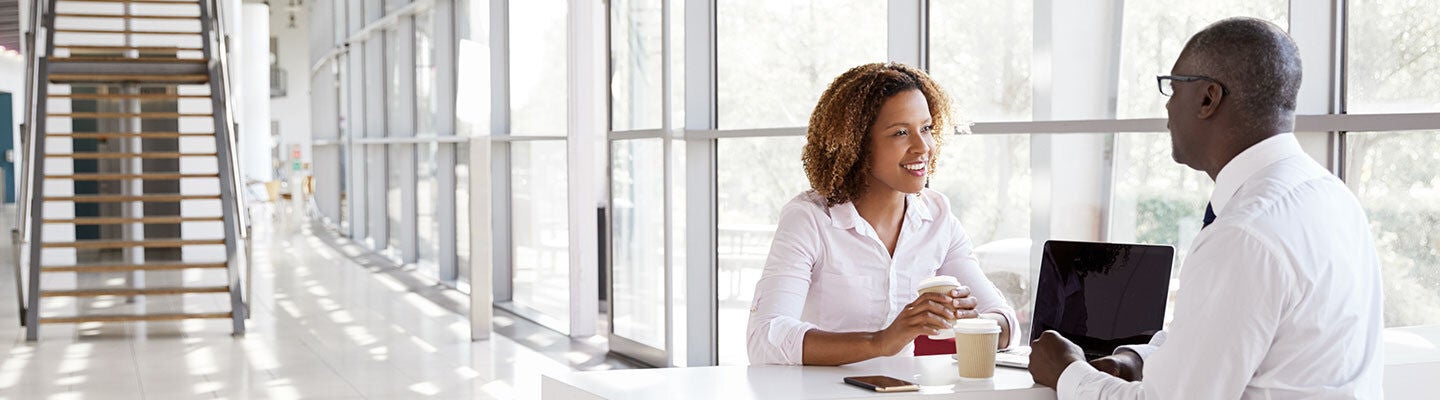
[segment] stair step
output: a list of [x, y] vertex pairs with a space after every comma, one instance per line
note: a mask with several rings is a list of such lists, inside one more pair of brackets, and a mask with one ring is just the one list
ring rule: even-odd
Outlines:
[[168, 132], [145, 132], [137, 133], [115, 132], [109, 132], [105, 133], [48, 133], [44, 136], [51, 137], [68, 137], [74, 139], [108, 139], [133, 137], [145, 139], [166, 138], [197, 137], [213, 137], [214, 133], [190, 133]]
[[158, 52], [179, 51], [203, 51], [203, 47], [175, 46], [134, 46], [112, 45], [96, 45], [74, 44], [55, 44], [55, 48], [74, 49], [101, 50], [116, 50], [121, 51], [130, 50]]
[[187, 95], [166, 93], [147, 93], [143, 94], [123, 93], [87, 93], [85, 94], [49, 94], [48, 97], [53, 98], [67, 98], [73, 100], [112, 100], [129, 99], [152, 100], [181, 99], [210, 99], [210, 94]]
[[113, 174], [98, 173], [94, 174], [46, 175], [46, 179], [57, 179], [82, 181], [111, 180], [147, 179], [160, 180], [172, 180], [188, 178], [219, 178], [218, 173], [212, 174], [193, 174], [171, 173], [148, 173], [126, 174]]
[[198, 16], [170, 15], [139, 15], [133, 14], [129, 15], [115, 14], [74, 13], [65, 13], [56, 13], [57, 17], [66, 18], [64, 17], [75, 18], [113, 18], [122, 19], [126, 18], [133, 19], [180, 19], [195, 20], [199, 18]]
[[216, 157], [217, 153], [183, 153], [161, 152], [144, 152], [140, 153], [88, 153], [46, 154], [47, 158], [93, 159], [127, 159], [131, 158], [150, 159], [171, 159], [201, 157]]
[[42, 223], [51, 224], [99, 225], [137, 223], [148, 224], [171, 224], [189, 222], [200, 222], [223, 221], [223, 217], [218, 216], [212, 217], [191, 217], [169, 216], [148, 216], [144, 217], [92, 217], [61, 219], [45, 219]]
[[168, 112], [145, 112], [133, 113], [111, 112], [75, 112], [71, 113], [52, 113], [46, 114], [50, 117], [71, 118], [90, 118], [94, 119], [113, 118], [165, 118], [204, 117], [209, 118], [215, 115], [212, 113], [190, 113]]
[[90, 63], [94, 62], [113, 63], [178, 63], [205, 64], [209, 60], [202, 58], [178, 58], [144, 57], [137, 58], [127, 57], [111, 57], [89, 56], [71, 56], [69, 57], [53, 57], [49, 60], [54, 63], [75, 62], [83, 62]]
[[132, 30], [128, 29], [124, 30], [80, 29], [58, 28], [53, 31], [58, 34], [63, 33], [98, 34], [138, 35], [200, 35], [199, 31], [168, 31], [156, 30], [152, 31], [142, 30]]
[[88, 273], [111, 272], [146, 271], [180, 270], [191, 269], [221, 269], [226, 268], [226, 263], [222, 262], [214, 263], [189, 263], [179, 262], [153, 263], [141, 264], [94, 264], [63, 266], [42, 266], [41, 273], [54, 272], [65, 272]]
[[148, 195], [86, 195], [64, 196], [46, 196], [43, 201], [70, 201], [78, 203], [125, 202], [172, 202], [186, 200], [201, 200], [220, 199], [220, 195], [195, 195], [173, 194], [150, 194]]
[[131, 240], [84, 240], [69, 242], [43, 242], [43, 248], [106, 249], [140, 247], [145, 248], [177, 248], [192, 245], [223, 245], [225, 239], [153, 239]]
[[229, 293], [229, 286], [214, 286], [212, 287], [180, 287], [158, 288], [110, 288], [67, 290], [40, 290], [40, 297], [86, 297], [109, 296], [135, 296], [187, 294], [196, 293]]
[[208, 83], [208, 74], [147, 75], [135, 74], [49, 74], [51, 83], [94, 82], [125, 82], [193, 84]]
[[171, 321], [191, 319], [210, 319], [231, 318], [232, 314], [228, 312], [224, 313], [207, 313], [173, 314], [109, 315], [76, 316], [68, 317], [50, 317], [40, 318], [40, 323], [73, 323], [96, 322], [128, 322], [151, 321]]

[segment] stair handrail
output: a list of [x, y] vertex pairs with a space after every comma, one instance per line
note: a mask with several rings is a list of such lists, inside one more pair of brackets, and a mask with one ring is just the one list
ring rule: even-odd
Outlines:
[[[32, 177], [38, 165], [33, 150], [37, 128], [36, 119], [45, 117], [36, 115], [39, 91], [35, 89], [45, 82], [40, 82], [39, 59], [48, 55], [51, 31], [51, 27], [42, 26], [47, 12], [54, 9], [55, 0], [33, 1], [28, 17], [29, 21], [25, 35], [25, 46], [22, 50], [26, 58], [25, 112], [25, 117], [20, 136], [22, 141], [19, 156], [21, 168], [18, 172], [21, 180], [17, 185], [16, 227], [20, 233], [17, 245], [23, 244], [30, 236], [30, 225], [27, 221], [32, 211], [30, 197], [31, 193]], [[15, 247], [18, 267], [20, 249]], [[46, 44], [42, 50], [42, 44]]]
[[211, 20], [207, 27], [211, 32], [210, 38], [211, 42], [209, 47], [212, 54], [207, 54], [211, 61], [211, 68], [219, 69], [215, 75], [220, 77], [222, 90], [221, 97], [227, 103], [223, 110], [216, 110], [221, 115], [227, 128], [224, 133], [226, 142], [230, 144], [232, 159], [230, 166], [232, 180], [225, 183], [232, 186], [233, 199], [231, 205], [238, 211], [236, 215], [240, 237], [248, 241], [249, 231], [248, 213], [244, 212], [243, 201], [244, 191], [240, 190], [239, 183], [242, 180], [234, 151], [239, 149], [238, 140], [238, 124], [231, 104], [231, 82], [228, 58], [230, 38], [225, 26], [225, 7], [221, 6], [219, 0], [202, 0], [202, 7], [206, 7]]

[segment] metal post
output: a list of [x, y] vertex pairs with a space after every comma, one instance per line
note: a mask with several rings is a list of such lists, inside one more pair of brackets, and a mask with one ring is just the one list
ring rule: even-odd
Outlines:
[[[47, 121], [46, 115], [48, 87], [48, 60], [42, 56], [37, 63], [39, 82], [36, 86], [37, 96], [35, 128], [33, 140], [34, 150], [31, 156], [36, 162], [29, 168], [34, 180], [30, 188], [31, 192], [30, 201], [32, 213], [37, 214], [29, 220], [30, 226], [29, 261], [30, 272], [28, 286], [28, 299], [25, 315], [26, 341], [36, 341], [38, 336], [40, 273], [42, 249], [43, 249], [42, 234], [44, 189], [43, 182], [45, 174], [44, 162], [45, 146], [45, 137]], [[53, 26], [53, 10], [46, 15], [47, 26]], [[52, 6], [55, 0], [51, 0]]]

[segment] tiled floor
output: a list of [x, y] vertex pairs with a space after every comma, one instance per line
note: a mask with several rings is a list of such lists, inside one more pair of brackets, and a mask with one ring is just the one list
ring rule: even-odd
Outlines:
[[[503, 313], [496, 313], [496, 334], [488, 341], [470, 342], [466, 319], [413, 291], [383, 267], [357, 265], [305, 225], [286, 234], [257, 228], [253, 314], [244, 337], [231, 337], [229, 319], [157, 323], [42, 325], [38, 342], [26, 342], [18, 319], [8, 236], [0, 248], [0, 348], [0, 399], [64, 399], [313, 398], [317, 399], [502, 398], [537, 398], [540, 373], [562, 370], [624, 368], [624, 364], [603, 357], [603, 343], [570, 340]], [[14, 209], [7, 209], [0, 218], [0, 226], [9, 229]]]

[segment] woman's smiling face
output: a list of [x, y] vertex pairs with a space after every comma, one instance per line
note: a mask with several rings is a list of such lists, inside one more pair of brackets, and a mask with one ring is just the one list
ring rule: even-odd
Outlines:
[[870, 170], [870, 182], [867, 186], [868, 191], [880, 190], [885, 191], [891, 190], [906, 193], [918, 193], [923, 189], [930, 172], [931, 161], [936, 146], [932, 135], [933, 121], [928, 102], [920, 90], [907, 90], [885, 99], [869, 132], [870, 138], [869, 160]]

